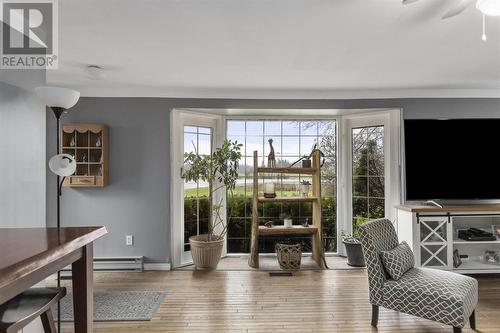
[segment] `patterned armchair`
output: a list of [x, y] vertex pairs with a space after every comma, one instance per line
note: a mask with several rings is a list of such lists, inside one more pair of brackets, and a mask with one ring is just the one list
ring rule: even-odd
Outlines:
[[377, 327], [379, 306], [453, 326], [455, 333], [461, 332], [469, 317], [471, 328], [475, 330], [475, 318], [474, 311], [477, 304], [478, 294], [478, 284], [476, 279], [447, 271], [424, 268], [412, 268], [408, 271], [397, 281], [391, 279], [385, 271], [380, 258], [380, 251], [385, 251], [393, 249], [398, 245], [398, 239], [392, 222], [386, 219], [378, 219], [366, 223], [360, 226], [360, 238], [367, 266], [369, 285], [369, 295], [372, 306], [372, 326]]

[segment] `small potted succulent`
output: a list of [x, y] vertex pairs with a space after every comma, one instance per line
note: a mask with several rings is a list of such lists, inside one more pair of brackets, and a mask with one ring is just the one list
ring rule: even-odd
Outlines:
[[347, 257], [347, 265], [355, 267], [365, 267], [365, 262], [361, 244], [358, 236], [356, 235], [342, 233], [342, 242], [345, 246]]
[[284, 222], [284, 226], [287, 227], [292, 227], [293, 221], [292, 222], [292, 217], [290, 213], [285, 213], [285, 212], [280, 214], [280, 220], [281, 218]]
[[300, 183], [300, 191], [302, 196], [304, 197], [308, 197], [310, 190], [311, 184], [310, 182], [306, 180], [302, 180]]

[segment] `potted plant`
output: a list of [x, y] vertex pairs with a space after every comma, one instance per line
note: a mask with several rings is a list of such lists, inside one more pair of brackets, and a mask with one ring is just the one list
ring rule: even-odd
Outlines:
[[355, 267], [364, 267], [365, 265], [364, 257], [361, 244], [359, 238], [359, 236], [355, 235], [348, 234], [342, 233], [342, 241], [345, 247], [347, 256], [347, 265]]
[[290, 213], [286, 213], [284, 212], [280, 214], [280, 219], [283, 219], [285, 228], [286, 227], [292, 227], [293, 221], [292, 222], [292, 217]]
[[304, 155], [302, 158], [302, 167], [305, 168], [311, 168], [311, 155]]
[[187, 182], [191, 181], [195, 182], [202, 181], [208, 183], [209, 214], [208, 233], [189, 237], [192, 258], [194, 265], [198, 268], [202, 268], [215, 269], [220, 259], [225, 236], [227, 232], [227, 223], [223, 220], [221, 212], [223, 208], [222, 195], [218, 203], [213, 202], [214, 195], [219, 191], [228, 191], [231, 195], [235, 187], [238, 176], [238, 168], [241, 157], [241, 147], [243, 146], [236, 141], [225, 140], [222, 145], [218, 148], [210, 155], [199, 155], [197, 151], [184, 154], [184, 168], [182, 172], [182, 178]]
[[306, 180], [302, 180], [300, 183], [300, 190], [301, 194], [303, 197], [307, 197], [309, 195], [311, 184], [310, 182]]

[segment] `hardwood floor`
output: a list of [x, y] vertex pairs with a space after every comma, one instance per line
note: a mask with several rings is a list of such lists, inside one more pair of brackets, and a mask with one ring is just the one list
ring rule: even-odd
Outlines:
[[[378, 331], [370, 326], [371, 307], [368, 301], [368, 288], [365, 270], [338, 270], [316, 271], [299, 271], [294, 277], [270, 277], [268, 272], [244, 271], [216, 271], [212, 272], [184, 271], [134, 273], [95, 273], [95, 291], [138, 290], [167, 291], [166, 299], [151, 322], [131, 322], [95, 323], [94, 332], [188, 332], [192, 333], [205, 332], [257, 333], [350, 332], [425, 332], [429, 333], [452, 332], [451, 327], [381, 308]], [[479, 279], [480, 291], [480, 301], [476, 313], [477, 327], [480, 332], [500, 332], [500, 276], [475, 276]], [[71, 332], [73, 328], [68, 324], [63, 322], [63, 332]], [[469, 329], [464, 329], [465, 333], [474, 332]]]

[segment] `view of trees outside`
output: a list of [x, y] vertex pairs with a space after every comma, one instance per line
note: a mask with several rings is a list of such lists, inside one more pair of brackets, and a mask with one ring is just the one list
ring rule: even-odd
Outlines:
[[[244, 157], [240, 164], [240, 179], [232, 197], [228, 193], [227, 204], [227, 212], [229, 220], [228, 233], [228, 253], [248, 253], [250, 249], [252, 210], [253, 174], [253, 152], [257, 151], [260, 166], [266, 166], [269, 152], [269, 139], [273, 139], [277, 167], [287, 167], [304, 155], [309, 155], [316, 143], [325, 156], [325, 162], [322, 169], [322, 213], [325, 251], [335, 252], [337, 247], [336, 239], [336, 125], [334, 120], [227, 120], [227, 139], [240, 142], [244, 145], [242, 150]], [[260, 225], [272, 220], [276, 224], [284, 224], [279, 217], [281, 213], [288, 213], [292, 215], [294, 224], [301, 224], [307, 219], [312, 224], [312, 205], [308, 203], [265, 203], [258, 206]], [[299, 183], [303, 180], [311, 180], [311, 175], [290, 175], [266, 175], [264, 179], [260, 178], [259, 191], [263, 189], [264, 183], [271, 182], [275, 183], [276, 192], [278, 196], [299, 196]], [[278, 237], [265, 237], [259, 242], [262, 252], [274, 252], [274, 244]], [[297, 236], [293, 241], [302, 242], [304, 251], [310, 250], [310, 235], [303, 238]]]
[[358, 230], [358, 226], [363, 223], [368, 219], [380, 218], [385, 216], [385, 198], [384, 171], [384, 126], [372, 126], [352, 129], [352, 180], [353, 194], [352, 198], [353, 210], [353, 234], [357, 236]]
[[[228, 253], [248, 253], [250, 245], [252, 210], [253, 172], [253, 150], [257, 151], [260, 166], [266, 166], [269, 150], [268, 139], [272, 138], [278, 167], [289, 166], [303, 155], [309, 155], [315, 143], [325, 155], [322, 170], [322, 214], [325, 252], [336, 252], [337, 218], [337, 157], [336, 121], [330, 120], [227, 120], [227, 139], [244, 144], [242, 150], [243, 157], [240, 163], [238, 184], [232, 196], [228, 192], [227, 199], [228, 233], [227, 237]], [[357, 234], [357, 227], [368, 219], [383, 217], [385, 204], [383, 139], [385, 134], [383, 126], [352, 128], [353, 220], [353, 232]], [[189, 252], [189, 236], [207, 232], [209, 207], [208, 196], [208, 184], [200, 183], [185, 183], [184, 188], [184, 236], [185, 250]], [[276, 225], [284, 222], [278, 217], [282, 213], [292, 214], [294, 224], [301, 224], [307, 219], [312, 222], [312, 208], [310, 203], [267, 203], [258, 205], [260, 225], [272, 220]], [[184, 126], [184, 148], [186, 152], [196, 150], [200, 154], [210, 154], [212, 137], [211, 128]], [[267, 175], [265, 179], [260, 180], [258, 191], [262, 191], [265, 182], [272, 182], [276, 184], [276, 194], [282, 196], [299, 196], [299, 181], [312, 179], [307, 175]], [[274, 245], [279, 236], [262, 238], [260, 252], [274, 252]], [[310, 236], [293, 238], [303, 244], [303, 251], [310, 250]]]

